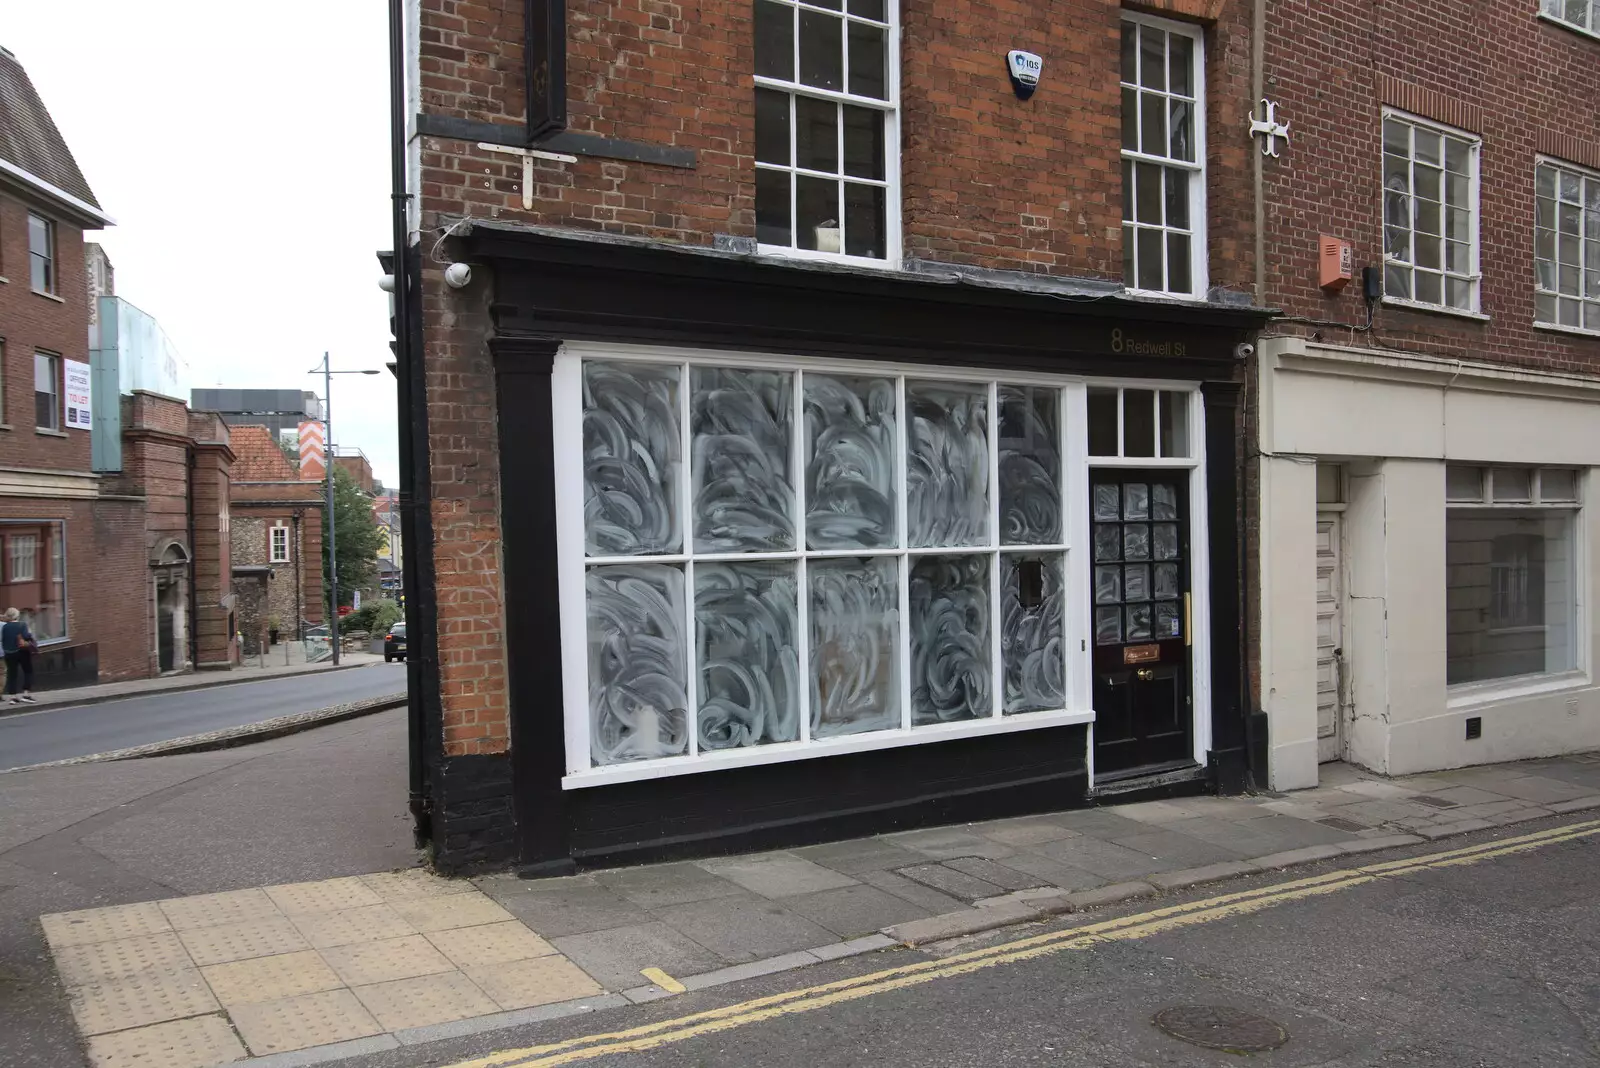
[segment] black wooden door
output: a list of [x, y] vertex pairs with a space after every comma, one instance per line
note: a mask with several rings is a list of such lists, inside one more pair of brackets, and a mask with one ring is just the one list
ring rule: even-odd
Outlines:
[[1188, 596], [1190, 592], [1188, 471], [1095, 470], [1091, 474], [1093, 643], [1096, 777], [1132, 769], [1193, 761], [1193, 745]]

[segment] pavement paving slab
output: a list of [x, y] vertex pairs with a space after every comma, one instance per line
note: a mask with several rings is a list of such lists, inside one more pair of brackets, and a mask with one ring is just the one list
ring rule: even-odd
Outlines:
[[766, 898], [778, 898], [813, 893], [857, 884], [857, 880], [844, 874], [788, 852], [781, 852], [747, 857], [724, 858], [699, 862], [698, 867]]
[[245, 1058], [248, 1054], [233, 1028], [223, 1016], [213, 1014], [173, 1021], [91, 1037], [88, 1041], [89, 1058], [96, 1068], [209, 1068]]

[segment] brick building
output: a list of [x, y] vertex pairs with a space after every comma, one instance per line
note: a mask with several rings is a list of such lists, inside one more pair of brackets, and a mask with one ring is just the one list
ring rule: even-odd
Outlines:
[[448, 867], [513, 860], [535, 870], [715, 851], [1059, 807], [1146, 789], [1237, 789], [1265, 757], [1248, 715], [1240, 551], [1242, 349], [1267, 317], [1253, 295], [1252, 145], [1237, 123], [1251, 101], [1249, 7], [1220, 0], [1163, 0], [1130, 11], [1102, 0], [949, 6], [914, 0], [724, 0], [692, 6], [660, 0], [420, 0], [411, 10], [407, 127], [417, 314], [405, 327], [421, 358], [402, 428], [416, 457], [403, 490], [429, 506], [415, 521], [418, 797], [437, 862]]
[[237, 425], [230, 428], [237, 456], [232, 483], [232, 553], [236, 591], [247, 605], [244, 634], [251, 649], [257, 649], [275, 620], [282, 640], [299, 637], [301, 623], [316, 625], [324, 622], [322, 545], [324, 494], [322, 482], [301, 479], [265, 426]]
[[229, 665], [233, 659], [226, 575], [228, 445], [226, 430], [215, 419], [187, 411], [181, 401], [120, 386], [117, 352], [90, 351], [90, 326], [111, 289], [109, 263], [99, 256], [91, 276], [83, 232], [111, 225], [16, 57], [0, 48], [0, 461], [0, 604], [20, 609], [41, 641], [36, 684], [41, 688]]
[[[1260, 703], [1271, 723], [1270, 784], [1281, 789], [1316, 785], [1320, 761], [1344, 758], [1391, 774], [1584, 750], [1600, 746], [1600, 690], [1596, 690], [1600, 530], [1587, 504], [1600, 490], [1592, 471], [1600, 461], [1600, 203], [1600, 53], [1593, 4], [1502, 0], [1470, 7], [1333, 3], [1268, 7], [1263, 93], [1292, 128], [1292, 141], [1263, 162], [1265, 302], [1286, 312], [1263, 339], [1254, 380], [1259, 403]], [[1320, 244], [1348, 241], [1354, 278], [1341, 289], [1321, 287]], [[1381, 294], [1365, 299], [1361, 268], [1379, 275]]]

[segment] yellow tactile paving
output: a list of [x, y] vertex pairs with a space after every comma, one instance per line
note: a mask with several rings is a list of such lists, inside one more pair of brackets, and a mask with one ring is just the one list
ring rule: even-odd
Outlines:
[[392, 907], [419, 931], [424, 933], [515, 920], [510, 913], [480, 892], [434, 898], [398, 902]]
[[382, 1033], [382, 1028], [351, 991], [342, 989], [234, 1007], [229, 1014], [251, 1053], [258, 1056], [361, 1038]]
[[122, 979], [73, 988], [69, 991], [72, 1011], [81, 1030], [89, 1036], [215, 1012], [220, 1008], [197, 968], [141, 973]]
[[317, 949], [405, 936], [419, 933], [388, 904], [379, 904], [331, 912], [298, 914], [292, 918], [292, 922], [309, 944]]
[[229, 1023], [219, 1015], [208, 1015], [126, 1030], [90, 1038], [88, 1048], [90, 1061], [97, 1068], [212, 1068], [245, 1058], [246, 1051]]
[[335, 989], [345, 985], [315, 950], [299, 952], [212, 965], [200, 970], [217, 999], [226, 1007], [267, 1001]]
[[196, 964], [202, 966], [307, 949], [311, 946], [287, 917], [220, 925], [180, 932], [178, 936]]
[[189, 965], [190, 958], [177, 934], [169, 931], [135, 937], [60, 947], [55, 952], [56, 965], [64, 983], [70, 986], [81, 986], [123, 979], [145, 971], [178, 969]]
[[504, 1010], [521, 1009], [597, 995], [604, 992], [602, 987], [564, 956], [555, 955], [501, 964], [463, 969], [465, 973]]
[[439, 877], [420, 869], [410, 869], [402, 871], [379, 873], [360, 876], [362, 883], [379, 895], [384, 900], [390, 902], [471, 892], [476, 892], [476, 888], [467, 880], [455, 880]]
[[371, 905], [382, 904], [382, 899], [356, 876], [320, 881], [265, 887], [266, 894], [283, 912], [290, 915], [313, 912], [328, 912]]
[[354, 993], [384, 1028], [391, 1031], [424, 1026], [491, 1014], [499, 1011], [498, 1005], [481, 991], [472, 981], [459, 972], [451, 972], [357, 987]]
[[257, 889], [244, 890], [165, 900], [157, 903], [175, 930], [181, 931], [227, 924], [262, 920], [280, 917], [281, 913], [264, 891]]
[[73, 946], [94, 942], [128, 938], [171, 930], [171, 925], [155, 902], [134, 904], [43, 915], [41, 920], [48, 942], [52, 947]]
[[497, 964], [555, 954], [556, 948], [519, 922], [514, 920], [505, 922], [434, 932], [427, 935], [428, 940], [461, 968]]
[[421, 935], [325, 949], [320, 954], [349, 986], [358, 986], [454, 970], [454, 965]]

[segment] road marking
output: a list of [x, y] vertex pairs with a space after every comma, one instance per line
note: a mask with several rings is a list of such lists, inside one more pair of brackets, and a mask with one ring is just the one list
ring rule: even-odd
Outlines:
[[651, 968], [641, 969], [640, 974], [662, 989], [673, 994], [684, 993], [687, 988], [680, 982], [659, 968]]
[[1074, 949], [1086, 949], [1115, 941], [1142, 939], [1210, 922], [1238, 917], [1279, 905], [1426, 870], [1471, 864], [1600, 834], [1600, 820], [1591, 820], [1535, 833], [1406, 859], [1346, 869], [1037, 935], [936, 960], [927, 960], [816, 986], [793, 990], [621, 1031], [592, 1034], [545, 1045], [505, 1051], [451, 1064], [445, 1068], [553, 1068], [610, 1055], [643, 1051], [780, 1017], [814, 1010], [920, 984]]

